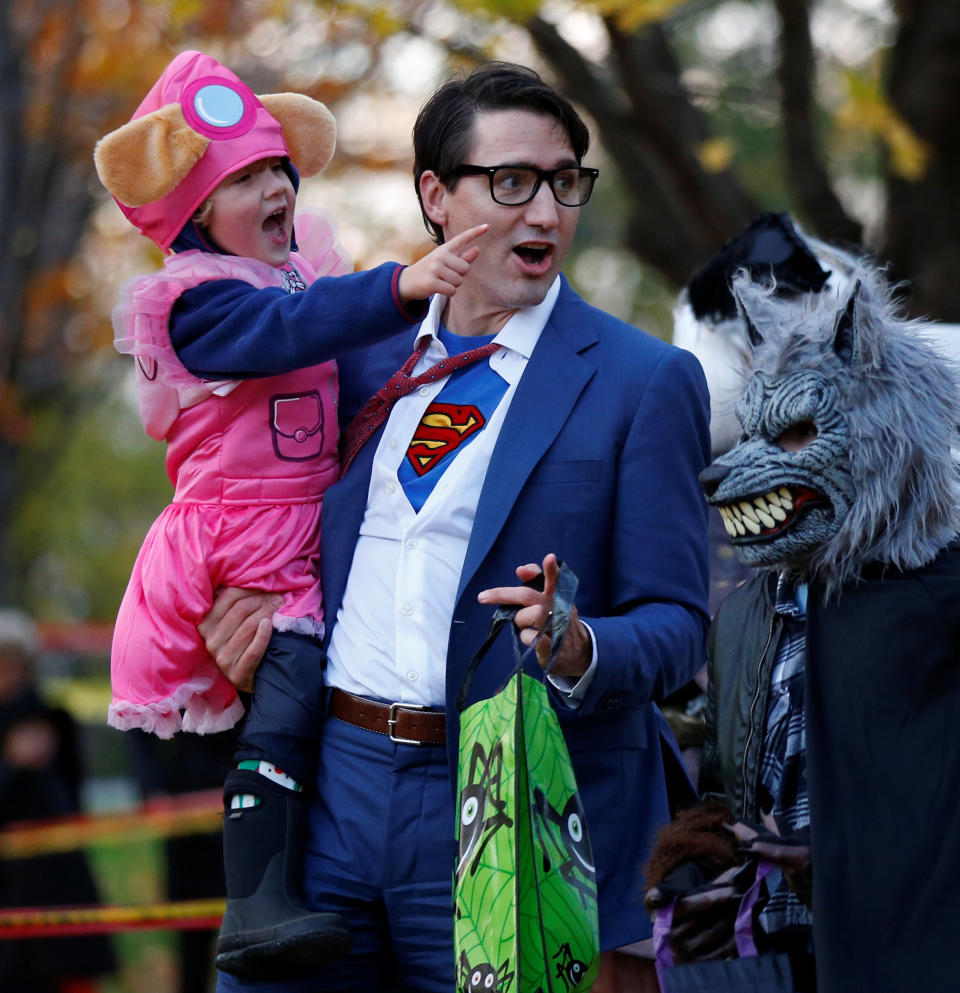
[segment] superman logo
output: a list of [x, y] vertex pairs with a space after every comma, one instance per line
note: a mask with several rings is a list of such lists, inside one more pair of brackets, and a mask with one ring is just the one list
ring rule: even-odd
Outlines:
[[407, 459], [418, 476], [423, 476], [438, 462], [456, 449], [470, 437], [484, 427], [485, 419], [481, 411], [474, 405], [460, 405], [438, 402], [430, 405], [419, 423], [407, 450]]

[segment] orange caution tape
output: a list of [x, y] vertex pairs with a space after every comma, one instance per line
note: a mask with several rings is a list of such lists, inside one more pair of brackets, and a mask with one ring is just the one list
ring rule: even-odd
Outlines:
[[67, 936], [135, 930], [183, 930], [219, 928], [225, 905], [223, 898], [125, 906], [58, 907], [18, 908], [0, 910], [0, 941], [17, 938]]
[[133, 811], [95, 815], [79, 815], [72, 817], [18, 823], [0, 831], [0, 858], [19, 858], [48, 853], [68, 851], [93, 844], [126, 842], [212, 832], [221, 828], [223, 811], [221, 790], [217, 789], [186, 794], [147, 802]]

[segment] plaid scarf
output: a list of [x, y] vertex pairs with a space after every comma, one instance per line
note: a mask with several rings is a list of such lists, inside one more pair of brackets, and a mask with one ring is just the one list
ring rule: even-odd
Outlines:
[[[781, 575], [777, 587], [774, 610], [783, 617], [783, 631], [772, 672], [759, 774], [758, 802], [762, 812], [773, 816], [779, 831], [785, 834], [809, 826], [809, 802], [806, 773], [805, 739], [804, 684], [806, 649], [806, 614], [796, 586]], [[813, 914], [787, 886], [778, 870], [774, 869], [767, 878], [771, 897], [760, 915], [760, 923], [768, 934], [796, 927], [810, 928]]]

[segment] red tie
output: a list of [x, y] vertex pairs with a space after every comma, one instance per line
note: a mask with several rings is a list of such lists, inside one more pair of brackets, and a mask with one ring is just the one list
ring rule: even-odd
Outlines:
[[430, 343], [431, 338], [425, 337], [404, 364], [377, 393], [373, 395], [345, 429], [343, 443], [341, 447], [341, 477], [345, 474], [353, 459], [367, 441], [387, 418], [394, 404], [419, 386], [444, 377], [459, 369], [488, 356], [498, 349], [501, 345], [491, 342], [471, 350], [442, 359], [415, 378], [409, 375]]

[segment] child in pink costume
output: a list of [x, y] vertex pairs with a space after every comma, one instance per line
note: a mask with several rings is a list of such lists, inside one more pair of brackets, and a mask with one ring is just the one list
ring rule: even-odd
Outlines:
[[[298, 217], [294, 244], [293, 211], [299, 172], [313, 176], [327, 166], [335, 143], [334, 119], [323, 105], [298, 93], [256, 97], [233, 73], [202, 52], [185, 52], [173, 60], [127, 124], [105, 137], [94, 152], [99, 175], [127, 217], [164, 251], [176, 250], [162, 271], [128, 282], [114, 313], [117, 349], [135, 356], [141, 415], [147, 434], [167, 443], [166, 466], [176, 493], [144, 541], [118, 615], [111, 659], [113, 694], [107, 721], [122, 730], [137, 727], [167, 738], [180, 729], [204, 734], [228, 729], [244, 714], [244, 705], [207, 652], [196, 629], [219, 586], [254, 587], [283, 595], [237, 751], [238, 767], [227, 776], [225, 834], [228, 904], [218, 944], [217, 965], [247, 979], [295, 974], [348, 950], [351, 938], [338, 915], [310, 913], [296, 898], [299, 863], [296, 842], [306, 810], [300, 784], [310, 779], [322, 704], [322, 606], [318, 567], [322, 494], [338, 475], [335, 354], [403, 331], [418, 317], [408, 311], [435, 292], [453, 293], [478, 250], [467, 245], [484, 229], [473, 229], [406, 269], [391, 263], [370, 272], [353, 273], [326, 217]], [[222, 378], [193, 374], [180, 359], [176, 345], [178, 321], [214, 336], [245, 318], [270, 324], [277, 345], [258, 370]]]

